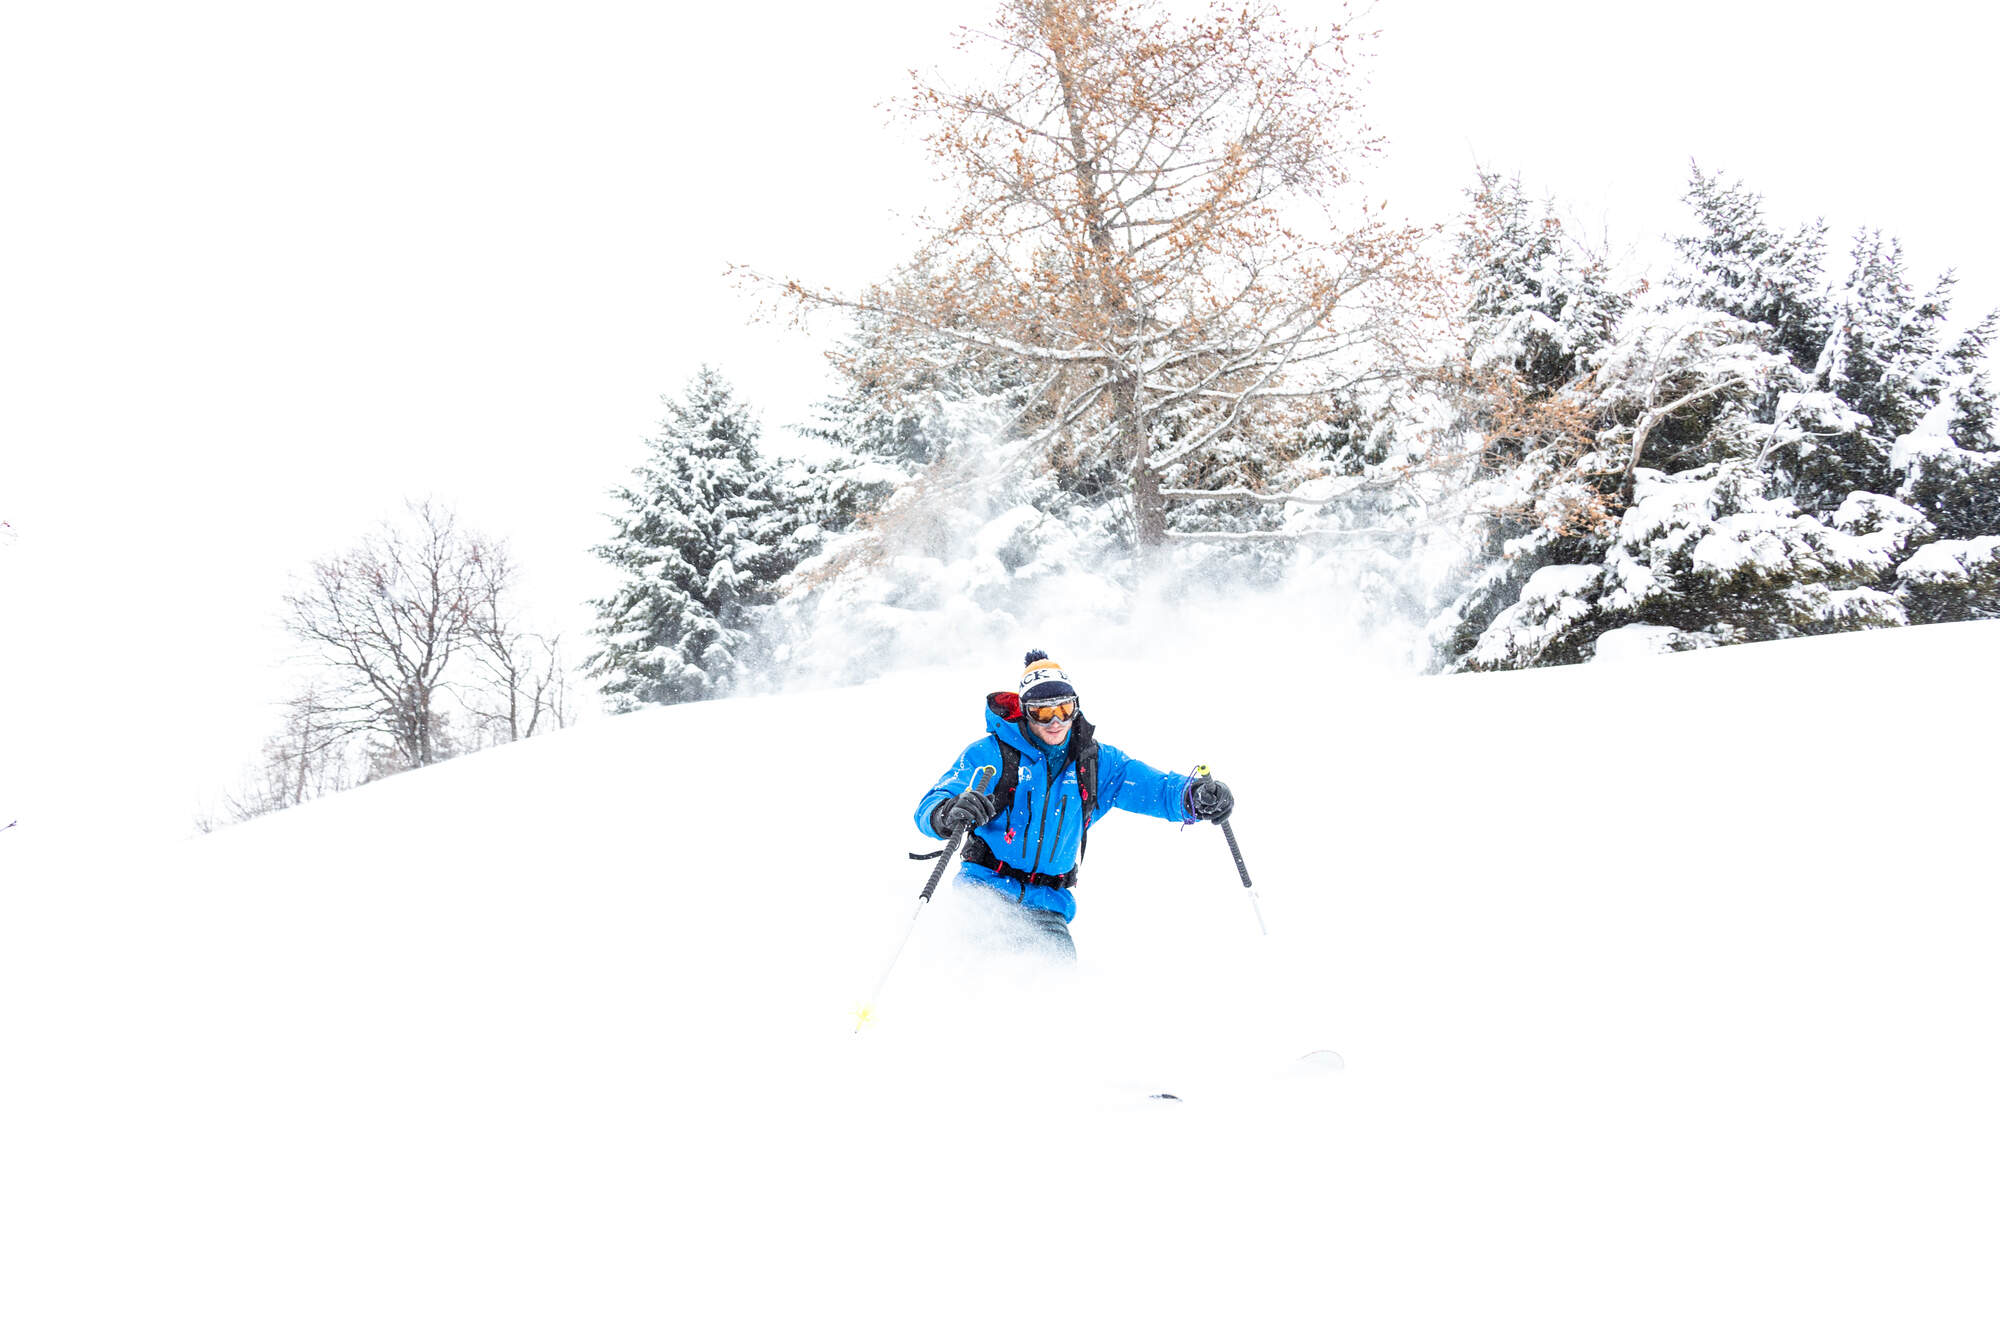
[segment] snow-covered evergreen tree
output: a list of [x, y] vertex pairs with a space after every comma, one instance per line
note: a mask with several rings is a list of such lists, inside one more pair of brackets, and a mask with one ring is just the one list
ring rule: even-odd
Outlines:
[[1599, 434], [1609, 421], [1597, 375], [1632, 307], [1631, 296], [1612, 287], [1607, 264], [1576, 241], [1550, 209], [1531, 207], [1519, 182], [1482, 170], [1459, 238], [1459, 264], [1466, 283], [1466, 425], [1481, 438], [1471, 487], [1475, 520], [1460, 595], [1430, 626], [1437, 656], [1444, 663], [1463, 662], [1489, 624], [1517, 599], [1540, 568], [1594, 560], [1599, 555], [1617, 498], [1617, 460], [1600, 446]]
[[1988, 367], [1996, 326], [2000, 326], [2000, 311], [1991, 312], [1955, 343], [1945, 357], [1951, 407], [1946, 433], [1959, 448], [1976, 452], [1992, 452], [2000, 448], [1994, 434], [1994, 394]]
[[2000, 534], [2000, 451], [1960, 448], [1951, 436], [1918, 433], [1900, 440], [1890, 459], [1893, 470], [1904, 478], [1895, 495], [1922, 510], [1946, 540], [1960, 540]]
[[1891, 454], [1891, 470], [1902, 479], [1896, 496], [1923, 511], [1941, 537], [1899, 568], [1896, 590], [1914, 620], [1921, 623], [2000, 615], [2000, 452], [1992, 435], [1992, 392], [1984, 360], [1998, 316], [1990, 314], [1958, 340], [1942, 359], [1946, 399], [1918, 429], [1898, 440]]
[[843, 533], [887, 508], [893, 494], [951, 455], [999, 443], [1019, 427], [1020, 396], [1009, 366], [978, 355], [942, 335], [926, 330], [894, 329], [878, 318], [863, 317], [832, 357], [844, 376], [840, 390], [817, 404], [800, 434], [825, 446], [828, 457], [791, 470], [801, 498], [827, 533]]
[[[1832, 326], [1825, 279], [1826, 226], [1818, 220], [1788, 234], [1766, 221], [1762, 198], [1739, 182], [1726, 183], [1719, 173], [1706, 174], [1694, 166], [1684, 201], [1694, 215], [1697, 230], [1673, 239], [1679, 262], [1667, 282], [1681, 304], [1727, 315], [1753, 327], [1765, 349], [1782, 353], [1801, 374], [1810, 375], [1822, 358]], [[1778, 388], [1805, 388], [1796, 382]]]
[[1468, 351], [1474, 370], [1501, 365], [1517, 373], [1528, 396], [1547, 395], [1573, 385], [1590, 369], [1594, 355], [1610, 342], [1632, 299], [1610, 285], [1606, 260], [1584, 249], [1549, 208], [1531, 208], [1520, 181], [1482, 170], [1470, 195], [1473, 208], [1459, 239], [1459, 260], [1467, 282]]
[[631, 484], [614, 492], [624, 511], [614, 517], [616, 536], [592, 551], [620, 571], [625, 580], [612, 596], [594, 601], [600, 649], [585, 661], [615, 711], [716, 697], [746, 683], [762, 659], [756, 612], [772, 600], [778, 581], [808, 552], [815, 534], [779, 478], [758, 454], [759, 426], [720, 373], [704, 365], [679, 398], [663, 397], [668, 412]]
[[[1832, 294], [1823, 290], [1824, 228], [1818, 223], [1787, 235], [1765, 221], [1758, 196], [1697, 172], [1688, 199], [1699, 227], [1677, 242], [1682, 264], [1669, 279], [1666, 305], [1624, 311], [1618, 332], [1588, 359], [1595, 450], [1581, 447], [1586, 421], [1556, 422], [1571, 462], [1553, 469], [1546, 427], [1556, 406], [1580, 399], [1581, 378], [1475, 417], [1507, 466], [1481, 481], [1496, 504], [1484, 563], [1431, 629], [1445, 666], [1490, 669], [1587, 660], [1611, 643], [1657, 651], [1994, 613], [2000, 570], [1989, 538], [2000, 533], [2000, 453], [1991, 449], [1991, 398], [1983, 361], [1990, 319], [1942, 351], [1953, 280], [1949, 275], [1920, 297], [1907, 279], [1900, 246], [1870, 231], [1857, 238], [1850, 277]], [[1523, 275], [1544, 267], [1553, 238], [1515, 222], [1478, 235], [1510, 239], [1502, 254], [1528, 256], [1474, 275], [1474, 329], [1504, 328]], [[1525, 380], [1541, 366], [1559, 367], [1549, 324], [1518, 318], [1544, 341], [1515, 340], [1515, 369]], [[1559, 521], [1588, 513], [1577, 501], [1606, 496], [1590, 524]], [[1615, 495], [1601, 481], [1607, 465], [1625, 478]]]
[[[1787, 233], [1766, 219], [1761, 195], [1696, 166], [1683, 200], [1693, 217], [1695, 229], [1674, 239], [1678, 261], [1666, 280], [1673, 307], [1728, 324], [1740, 340], [1770, 353], [1773, 359], [1757, 369], [1758, 393], [1709, 402], [1701, 413], [1683, 414], [1645, 461], [1668, 472], [1756, 454], [1765, 465], [1833, 454], [1859, 424], [1852, 410], [1826, 390], [1837, 317], [1826, 276], [1826, 226], [1819, 219]], [[1831, 512], [1846, 492], [1825, 496], [1824, 512]]]
[[1947, 367], [1939, 345], [1954, 280], [1949, 274], [1921, 298], [1909, 282], [1899, 242], [1865, 231], [1856, 238], [1849, 281], [1833, 299], [1835, 325], [1823, 364], [1823, 388], [1859, 417], [1847, 428], [1825, 433], [1800, 432], [1768, 452], [1790, 495], [1806, 510], [1829, 515], [1853, 490], [1890, 494], [1898, 484], [1890, 458], [1897, 440], [1914, 430], [1940, 401], [1947, 387]]
[[1622, 630], [1656, 652], [1901, 624], [1908, 618], [1897, 598], [1881, 590], [1915, 542], [1929, 534], [1923, 515], [1893, 500], [1859, 497], [1829, 524], [1800, 512], [1788, 501], [1765, 497], [1765, 478], [1752, 461], [1738, 459], [1670, 476], [1641, 468], [1634, 495], [1601, 561], [1543, 566], [1528, 580], [1519, 597], [1488, 625], [1460, 664], [1474, 670], [1574, 663], [1594, 657], [1604, 636]]
[[961, 441], [965, 422], [961, 404], [980, 398], [986, 387], [969, 357], [945, 338], [925, 331], [895, 330], [879, 319], [862, 318], [832, 356], [844, 379], [839, 391], [815, 406], [813, 419], [801, 433], [834, 446], [838, 452], [895, 467], [905, 478], [940, 459], [952, 445]]
[[1913, 623], [1933, 623], [1982, 618], [2000, 618], [2000, 534], [1962, 540], [1940, 540], [1924, 546], [1898, 567], [1896, 593]]
[[1941, 399], [1945, 384], [1939, 345], [1941, 326], [1948, 316], [1955, 276], [1947, 273], [1930, 292], [1919, 298], [1909, 280], [1900, 241], [1871, 230], [1857, 235], [1848, 285], [1836, 298], [1839, 322], [1828, 372], [1828, 386], [1856, 410], [1870, 418], [1869, 438], [1885, 446], [1913, 430]]

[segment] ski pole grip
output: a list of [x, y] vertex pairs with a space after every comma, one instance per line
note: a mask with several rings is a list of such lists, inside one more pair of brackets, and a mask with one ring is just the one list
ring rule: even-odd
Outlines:
[[[969, 830], [962, 830], [951, 835], [925, 887], [920, 895], [920, 902], [928, 902], [944, 873]], [[997, 769], [991, 765], [985, 765], [976, 771], [967, 792], [984, 792], [997, 775]]]

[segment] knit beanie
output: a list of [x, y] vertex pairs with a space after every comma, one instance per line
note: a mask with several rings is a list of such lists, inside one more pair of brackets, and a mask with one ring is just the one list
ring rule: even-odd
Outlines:
[[1019, 693], [1024, 703], [1053, 701], [1076, 698], [1076, 691], [1070, 679], [1061, 666], [1038, 649], [1026, 653], [1025, 670], [1020, 682]]

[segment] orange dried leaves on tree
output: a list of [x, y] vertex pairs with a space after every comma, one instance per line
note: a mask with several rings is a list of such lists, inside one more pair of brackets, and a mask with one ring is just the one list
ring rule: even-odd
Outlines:
[[1419, 249], [1429, 233], [1340, 205], [1358, 167], [1379, 145], [1360, 120], [1348, 68], [1349, 33], [1288, 27], [1267, 5], [1213, 5], [1196, 19], [1174, 19], [1143, 3], [1007, 0], [989, 26], [963, 33], [963, 54], [992, 60], [990, 77], [963, 90], [938, 77], [918, 78], [903, 107], [959, 197], [902, 271], [859, 297], [786, 285], [793, 300], [866, 312], [885, 358], [894, 361], [899, 335], [1013, 363], [1036, 400], [1022, 420], [1063, 447], [1116, 462], [1130, 483], [1138, 542], [1152, 546], [1166, 534], [1160, 477], [1178, 464], [1199, 464], [1204, 449], [1294, 417], [1297, 404], [1325, 402], [1421, 357], [1428, 324], [1448, 310], [1448, 290]]

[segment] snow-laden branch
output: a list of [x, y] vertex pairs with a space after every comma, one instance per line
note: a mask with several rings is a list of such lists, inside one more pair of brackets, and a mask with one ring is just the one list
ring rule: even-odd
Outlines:
[[1262, 503], [1283, 503], [1322, 504], [1330, 497], [1286, 493], [1282, 494], [1261, 493], [1242, 487], [1206, 490], [1161, 488], [1160, 495], [1167, 499], [1244, 499]]
[[[1167, 540], [1189, 542], [1224, 542], [1285, 541], [1324, 537], [1409, 537], [1411, 531], [1406, 528], [1377, 527], [1373, 528], [1345, 529], [1328, 528], [1293, 531], [1230, 532], [1169, 532], [1165, 534]], [[1376, 549], [1372, 547], [1357, 547], [1354, 549]]]

